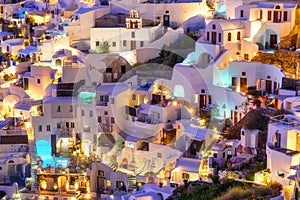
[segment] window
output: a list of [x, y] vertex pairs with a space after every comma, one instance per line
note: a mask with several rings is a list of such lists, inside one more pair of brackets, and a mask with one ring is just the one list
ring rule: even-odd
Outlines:
[[102, 170], [98, 170], [98, 176], [104, 177], [104, 171]]
[[249, 60], [249, 54], [244, 54], [244, 60]]
[[210, 95], [208, 95], [208, 104], [212, 104], [212, 96]]
[[112, 42], [112, 46], [115, 47], [116, 47], [116, 42]]
[[81, 116], [84, 116], [84, 110], [81, 110]]
[[37, 84], [40, 84], [40, 79], [37, 79]]
[[238, 43], [237, 45], [237, 49], [240, 50], [241, 50], [241, 43]]
[[57, 129], [60, 129], [61, 127], [61, 123], [59, 121], [57, 124]]
[[288, 12], [286, 11], [284, 11], [283, 14], [283, 21], [287, 21]]
[[242, 9], [240, 12], [240, 16], [241, 18], [244, 17], [244, 11]]
[[131, 38], [135, 38], [135, 32], [131, 32]]
[[89, 125], [85, 125], [84, 128], [84, 132], [90, 132], [90, 126]]
[[97, 47], [101, 44], [100, 43], [99, 41], [96, 41], [96, 45]]
[[223, 153], [223, 158], [225, 158], [225, 154], [226, 155], [224, 151]]
[[272, 13], [271, 11], [268, 11], [268, 16], [267, 20], [270, 21], [271, 21], [271, 17]]
[[231, 33], [229, 31], [227, 38], [228, 41], [231, 41]]
[[140, 41], [140, 47], [143, 47], [144, 45], [144, 41]]
[[201, 89], [201, 93], [205, 93], [205, 89]]
[[281, 148], [281, 134], [277, 131], [279, 130], [277, 130], [274, 135], [276, 137], [274, 138], [273, 139], [273, 140], [275, 144], [275, 148]]
[[125, 65], [121, 65], [121, 73], [124, 74], [126, 73], [126, 66]]
[[232, 77], [232, 84], [230, 85], [234, 86], [237, 86], [237, 78], [236, 77]]
[[189, 178], [189, 174], [187, 173], [182, 173], [182, 177], [184, 180], [188, 180]]
[[125, 40], [123, 40], [123, 46], [127, 46], [127, 41]]
[[123, 187], [124, 183], [123, 181], [116, 181], [116, 187], [119, 188]]
[[210, 38], [209, 37], [210, 35], [208, 31], [207, 34], [207, 40], [208, 42]]
[[214, 153], [213, 156], [215, 158], [217, 158], [217, 153]]
[[59, 106], [58, 104], [56, 111], [56, 112], [60, 112], [61, 110], [60, 104]]
[[221, 37], [221, 33], [219, 33], [218, 36], [218, 42], [221, 42], [222, 41]]
[[157, 155], [158, 158], [162, 158], [162, 153], [158, 152]]
[[286, 102], [286, 109], [288, 110], [292, 110], [292, 103], [290, 102]]
[[244, 131], [240, 132], [243, 134], [241, 135], [245, 135], [245, 132]]
[[93, 111], [89, 111], [89, 116], [92, 117], [93, 117]]
[[108, 111], [104, 111], [104, 115], [108, 115]]
[[260, 14], [259, 19], [262, 19], [262, 14], [263, 14], [262, 10], [260, 10]]
[[98, 123], [101, 123], [102, 121], [102, 120], [101, 116], [98, 116]]
[[41, 132], [42, 132], [42, 125], [39, 125], [38, 127], [38, 131]]
[[216, 29], [216, 25], [214, 23], [212, 26], [212, 29]]
[[136, 99], [136, 95], [134, 94], [132, 94], [132, 100], [135, 101]]
[[50, 125], [46, 125], [48, 126], [46, 128], [49, 133], [50, 130]]
[[7, 51], [8, 53], [9, 51], [9, 47], [8, 45], [6, 49]]
[[115, 122], [114, 117], [111, 117], [111, 124], [114, 124]]
[[72, 122], [70, 123], [71, 127], [71, 128], [75, 128], [75, 126], [74, 122]]
[[246, 72], [242, 72], [242, 76], [246, 76]]
[[227, 155], [232, 155], [232, 151], [230, 150], [228, 150]]
[[69, 112], [73, 112], [73, 106], [71, 104], [69, 107]]
[[237, 35], [237, 40], [240, 40], [240, 32], [238, 32]]
[[114, 104], [114, 99], [115, 98], [111, 97], [111, 104]]

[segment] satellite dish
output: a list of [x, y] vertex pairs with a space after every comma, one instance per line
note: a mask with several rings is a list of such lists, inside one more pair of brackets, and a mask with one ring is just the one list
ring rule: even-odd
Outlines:
[[147, 80], [145, 79], [144, 78], [141, 82], [141, 86], [143, 87], [147, 85]]

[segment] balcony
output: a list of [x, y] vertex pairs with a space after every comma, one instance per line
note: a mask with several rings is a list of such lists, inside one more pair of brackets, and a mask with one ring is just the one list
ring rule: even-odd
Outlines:
[[277, 115], [279, 116], [271, 117], [270, 118], [269, 124], [271, 124], [287, 129], [295, 129], [300, 130], [300, 123], [298, 119], [295, 116], [291, 115]]
[[75, 138], [75, 129], [73, 128], [69, 128], [71, 129], [62, 129], [58, 131], [58, 134], [59, 138], [73, 138], [73, 135]]

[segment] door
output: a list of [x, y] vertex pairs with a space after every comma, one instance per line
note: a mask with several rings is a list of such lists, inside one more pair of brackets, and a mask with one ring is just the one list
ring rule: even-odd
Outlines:
[[246, 92], [247, 90], [247, 78], [240, 78], [240, 92]]
[[275, 34], [271, 34], [270, 37], [270, 48], [274, 48], [277, 43], [277, 35]]
[[234, 124], [238, 122], [238, 112], [236, 111], [234, 111]]
[[201, 108], [205, 108], [206, 106], [206, 95], [205, 94], [201, 94], [200, 96], [199, 103], [199, 107]]
[[273, 91], [274, 94], [276, 94], [277, 88], [277, 82], [274, 81], [273, 86], [274, 90]]
[[272, 92], [272, 81], [270, 80], [266, 80], [266, 90], [268, 94], [271, 94]]
[[99, 177], [98, 175], [97, 180], [97, 191], [102, 192], [103, 192], [105, 188], [103, 187], [105, 187], [104, 180], [105, 182], [105, 178], [103, 177]]
[[131, 41], [131, 50], [137, 49], [136, 48], [136, 41]]
[[281, 12], [279, 11], [274, 11], [273, 20], [275, 23], [281, 22]]
[[217, 39], [216, 36], [216, 32], [212, 32], [212, 44], [216, 44]]

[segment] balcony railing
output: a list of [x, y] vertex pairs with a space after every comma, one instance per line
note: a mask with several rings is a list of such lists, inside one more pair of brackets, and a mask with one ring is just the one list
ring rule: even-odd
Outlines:
[[104, 132], [109, 133], [113, 132], [113, 125], [111, 124], [105, 124], [99, 123], [98, 133], [99, 132]]

